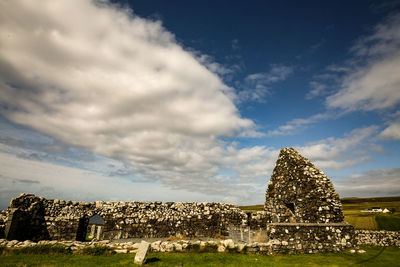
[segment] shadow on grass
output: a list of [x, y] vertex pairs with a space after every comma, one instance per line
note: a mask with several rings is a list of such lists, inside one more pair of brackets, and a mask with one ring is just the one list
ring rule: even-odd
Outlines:
[[360, 265], [368, 262], [375, 259], [383, 253], [386, 248], [387, 247], [383, 247], [377, 254], [369, 258], [356, 263], [356, 265]]
[[151, 257], [153, 258], [148, 258], [146, 261], [146, 263], [152, 263], [162, 261], [160, 259], [156, 257]]

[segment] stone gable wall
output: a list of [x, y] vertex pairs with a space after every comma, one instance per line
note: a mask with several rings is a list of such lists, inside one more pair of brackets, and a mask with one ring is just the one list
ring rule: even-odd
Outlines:
[[269, 222], [328, 223], [338, 223], [344, 221], [341, 203], [338, 195], [335, 191], [333, 185], [327, 176], [307, 159], [300, 155], [297, 151], [292, 148], [282, 148], [267, 188], [266, 195], [265, 210], [269, 218]]

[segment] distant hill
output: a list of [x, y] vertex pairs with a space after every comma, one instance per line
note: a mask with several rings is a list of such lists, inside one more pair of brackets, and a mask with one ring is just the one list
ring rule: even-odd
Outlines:
[[374, 202], [389, 202], [400, 201], [400, 196], [394, 196], [390, 197], [382, 197], [364, 198], [359, 198], [355, 197], [343, 198], [341, 200], [342, 204], [351, 204], [355, 203]]
[[[353, 204], [371, 202], [391, 202], [400, 201], [400, 196], [394, 196], [390, 197], [382, 197], [362, 198], [354, 197], [342, 198], [341, 200], [342, 204]], [[248, 206], [239, 206], [242, 210], [250, 212], [260, 211], [264, 210], [264, 205], [250, 205]]]

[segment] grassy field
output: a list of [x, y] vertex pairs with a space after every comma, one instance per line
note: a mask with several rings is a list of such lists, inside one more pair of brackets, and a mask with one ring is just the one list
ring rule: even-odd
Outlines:
[[[343, 211], [345, 217], [345, 221], [349, 223], [355, 227], [355, 229], [382, 230], [387, 230], [400, 231], [400, 197], [385, 197], [383, 198], [348, 198], [342, 199]], [[361, 210], [370, 209], [373, 207], [381, 207], [382, 209], [386, 208], [390, 210], [394, 210], [394, 213], [389, 214], [360, 212]], [[264, 209], [263, 205], [254, 205], [252, 206], [241, 206], [241, 210], [252, 212], [261, 211]]]
[[239, 208], [246, 212], [250, 212], [263, 211], [264, 209], [264, 205], [253, 205], [249, 206], [239, 206]]
[[[342, 200], [343, 206], [343, 212], [345, 217], [345, 221], [351, 224], [357, 229], [384, 230], [400, 230], [400, 198], [366, 198], [362, 199], [346, 199]], [[390, 214], [374, 213], [370, 213], [362, 212], [360, 211], [366, 209], [370, 209], [373, 207], [381, 207], [382, 209], [386, 208], [395, 212]]]
[[[248, 255], [228, 253], [149, 253], [148, 260], [146, 266], [183, 266], [187, 267], [192, 266], [400, 266], [400, 248], [392, 247], [385, 248], [377, 247], [362, 247], [368, 252], [364, 254], [353, 254], [349, 252], [296, 255], [265, 256], [263, 255]], [[18, 255], [0, 256], [0, 266], [136, 266], [133, 264], [134, 254], [121, 254], [102, 256], [76, 255], [34, 255], [20, 254]]]

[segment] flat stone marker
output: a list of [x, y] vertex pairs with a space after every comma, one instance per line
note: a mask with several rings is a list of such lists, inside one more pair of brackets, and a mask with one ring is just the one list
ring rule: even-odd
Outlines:
[[102, 228], [102, 226], [97, 226], [97, 234], [96, 239], [99, 240], [100, 240], [101, 235], [102, 231], [103, 226]]
[[142, 265], [145, 263], [147, 256], [147, 254], [149, 250], [150, 243], [143, 241], [142, 241], [135, 256], [134, 260], [134, 264]]

